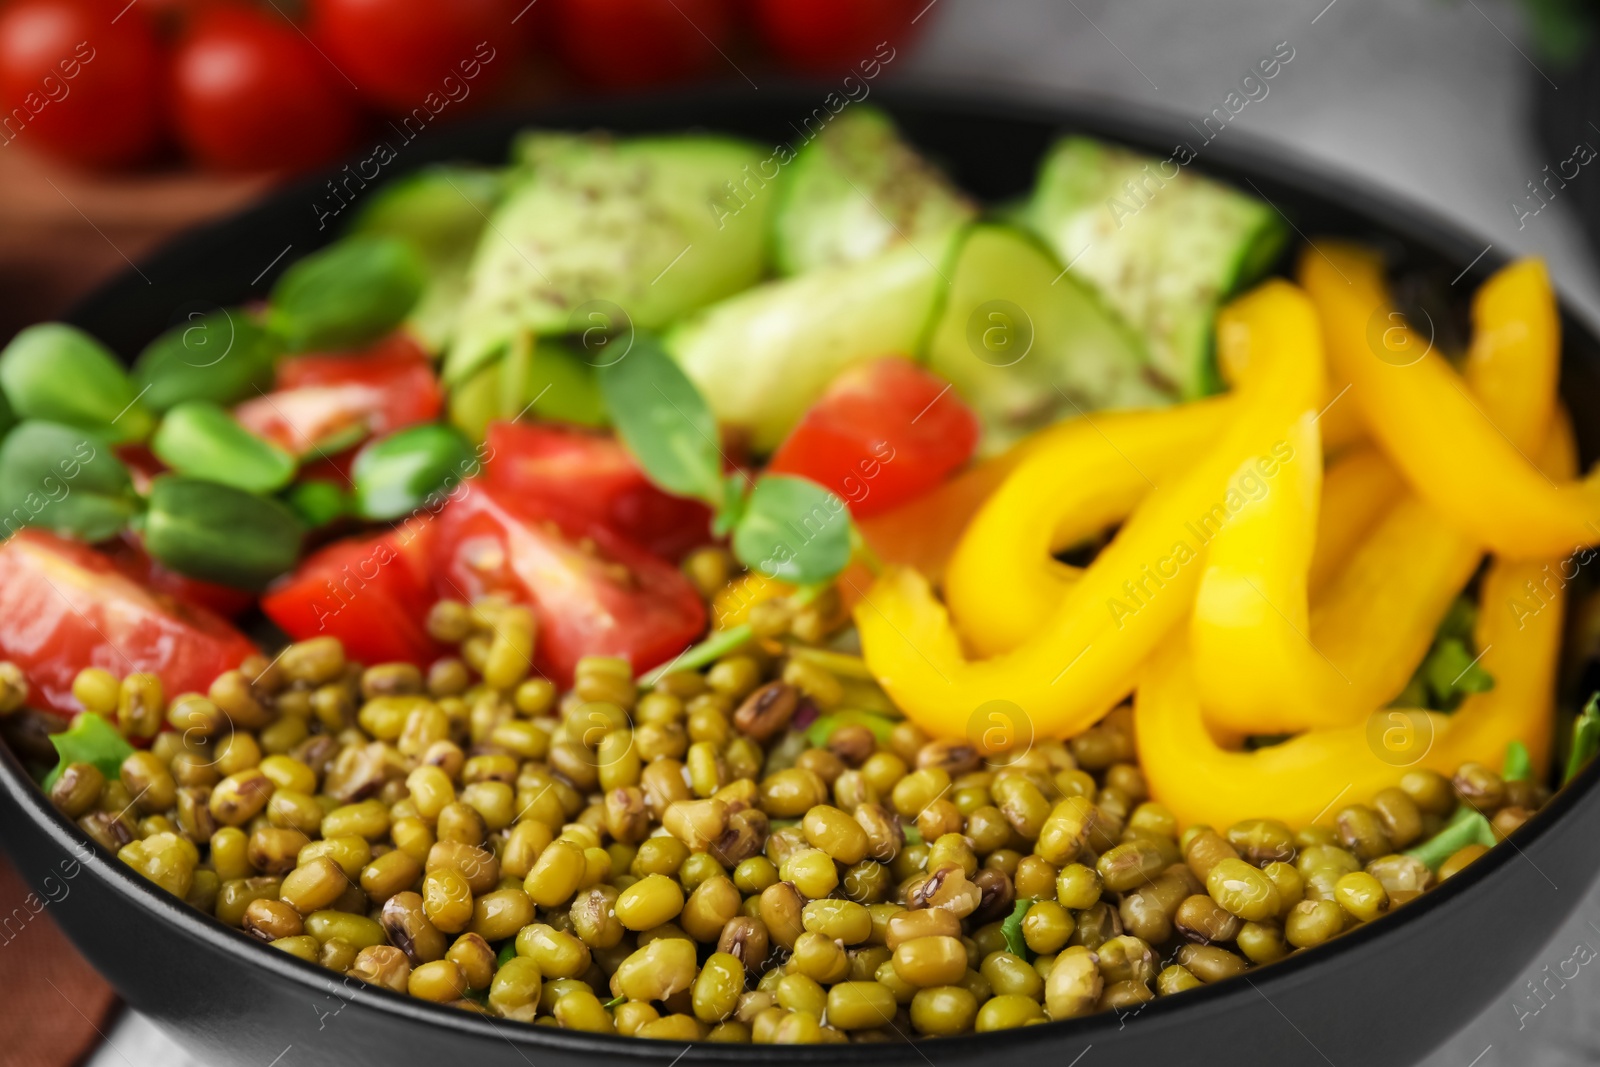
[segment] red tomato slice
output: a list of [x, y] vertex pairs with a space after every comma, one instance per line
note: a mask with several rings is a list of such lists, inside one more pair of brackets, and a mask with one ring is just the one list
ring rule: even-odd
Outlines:
[[475, 479], [464, 483], [462, 495], [444, 509], [437, 524], [434, 551], [435, 590], [442, 595], [467, 600], [495, 592], [532, 605], [539, 626], [535, 666], [564, 688], [572, 684], [575, 663], [585, 655], [626, 656], [637, 674], [670, 660], [698, 639], [706, 627], [706, 607], [690, 583], [675, 567], [604, 527], [539, 499], [502, 493]]
[[773, 456], [767, 471], [803, 476], [841, 495], [858, 519], [884, 512], [933, 489], [971, 458], [981, 430], [977, 418], [945, 381], [904, 358], [884, 358], [844, 371], [810, 409]]
[[423, 519], [374, 537], [351, 538], [328, 545], [304, 560], [294, 573], [278, 581], [260, 601], [263, 612], [296, 641], [327, 634], [341, 639], [349, 658], [367, 664], [403, 661], [426, 667], [446, 651], [426, 633], [424, 619], [432, 601], [424, 558], [432, 532], [432, 520]]
[[437, 417], [443, 406], [443, 396], [426, 354], [405, 334], [396, 333], [361, 353], [303, 355], [284, 360], [278, 367], [274, 391], [239, 404], [234, 413], [244, 427], [297, 455], [340, 451], [368, 436], [377, 436]]
[[697, 501], [671, 496], [650, 483], [626, 449], [611, 436], [555, 426], [497, 422], [487, 428], [484, 479], [490, 487], [510, 497], [526, 496], [548, 502], [586, 520], [597, 522], [658, 555], [676, 560], [692, 548], [710, 542], [710, 509]]
[[111, 558], [92, 548], [37, 529], [23, 529], [0, 546], [0, 656], [23, 668], [30, 686], [30, 705], [70, 715], [82, 709], [70, 692], [73, 679], [82, 668], [98, 666], [120, 677], [137, 671], [158, 674], [168, 697], [191, 691], [205, 692], [217, 675], [236, 666], [257, 648], [230, 624], [208, 610], [148, 590], [120, 571]]
[[188, 577], [170, 569], [150, 557], [136, 534], [126, 530], [121, 538], [103, 546], [117, 568], [133, 580], [157, 593], [169, 595], [187, 604], [202, 607], [226, 618], [235, 618], [255, 603], [255, 596], [247, 591]]

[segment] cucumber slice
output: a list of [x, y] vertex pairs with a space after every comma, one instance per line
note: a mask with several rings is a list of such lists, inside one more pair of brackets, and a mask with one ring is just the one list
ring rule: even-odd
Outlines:
[[1216, 308], [1225, 297], [1269, 267], [1285, 243], [1288, 227], [1272, 207], [1226, 185], [1181, 168], [1175, 159], [1160, 160], [1084, 137], [1066, 137], [1046, 155], [1025, 218], [1079, 278], [1096, 290], [1113, 310], [1145, 337], [1152, 367], [1188, 399], [1217, 391], [1222, 386], [1215, 365], [1212, 334]]
[[376, 233], [407, 239], [422, 254], [429, 273], [428, 285], [407, 319], [407, 328], [430, 353], [442, 353], [453, 335], [457, 315], [467, 289], [467, 273], [476, 244], [503, 191], [503, 174], [487, 167], [429, 166], [382, 188], [351, 224], [351, 233]]
[[681, 136], [614, 141], [600, 136], [534, 135], [518, 145], [526, 176], [500, 205], [476, 249], [458, 329], [443, 370], [446, 383], [462, 382], [502, 351], [516, 333], [561, 334], [573, 329], [574, 316], [596, 301], [621, 310], [636, 327], [657, 329], [700, 307], [746, 288], [761, 278], [766, 261], [771, 194], [756, 195], [742, 211], [730, 216], [719, 208], [726, 184], [761, 155], [746, 143], [723, 137]]
[[967, 230], [950, 273], [950, 293], [933, 321], [925, 353], [930, 369], [949, 380], [978, 414], [984, 425], [982, 452], [996, 455], [1030, 432], [1061, 418], [1096, 409], [1160, 406], [1173, 402], [1174, 394], [1150, 378], [1145, 352], [1136, 337], [1064, 271], [1056, 259], [1033, 235], [1003, 224], [978, 224]]
[[855, 107], [841, 114], [798, 153], [787, 174], [774, 220], [774, 257], [779, 273], [790, 274], [867, 259], [909, 240], [933, 259], [951, 230], [975, 216], [976, 208], [945, 176], [901, 139], [891, 119], [874, 107]]
[[856, 363], [884, 355], [913, 354], [945, 281], [935, 263], [942, 261], [907, 243], [869, 261], [829, 268], [759, 286], [699, 313], [665, 335], [666, 347], [705, 396], [720, 422], [744, 433], [757, 453], [773, 449], [838, 373]]

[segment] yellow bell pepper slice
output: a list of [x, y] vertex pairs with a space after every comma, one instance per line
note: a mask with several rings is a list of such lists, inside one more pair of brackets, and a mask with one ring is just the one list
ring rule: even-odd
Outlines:
[[998, 655], [1025, 643], [1050, 616], [1081, 571], [1051, 558], [1054, 553], [1088, 539], [1127, 517], [1156, 485], [1186, 468], [1219, 436], [1238, 406], [1232, 397], [1218, 397], [1161, 410], [1100, 413], [1071, 420], [1052, 430], [1053, 439], [1015, 470], [972, 519], [949, 562], [944, 590], [946, 603], [968, 648], [978, 656]]
[[[1520, 740], [1527, 748], [1537, 773], [1542, 775], [1550, 757], [1554, 719], [1553, 701], [1563, 630], [1563, 589], [1542, 586], [1543, 606], [1531, 611], [1522, 601], [1529, 583], [1541, 583], [1550, 562], [1495, 559], [1481, 586], [1475, 642], [1483, 652], [1480, 663], [1496, 681], [1492, 690], [1469, 696], [1451, 716], [1418, 709], [1379, 708], [1355, 724], [1306, 732], [1280, 744], [1251, 752], [1230, 751], [1208, 730], [1196, 694], [1191, 656], [1185, 642], [1175, 641], [1152, 659], [1142, 676], [1134, 704], [1135, 735], [1141, 763], [1155, 799], [1169, 807], [1184, 825], [1200, 823], [1223, 827], [1246, 818], [1276, 818], [1293, 825], [1330, 821], [1341, 806], [1365, 802], [1392, 785], [1411, 767], [1429, 768], [1448, 775], [1468, 760], [1498, 766], [1507, 745]], [[1554, 477], [1570, 477], [1577, 460], [1570, 424], [1559, 410], [1543, 450], [1541, 468]]]
[[1213, 725], [1243, 733], [1281, 733], [1297, 727], [1310, 710], [1323, 706], [1307, 689], [1308, 676], [1328, 670], [1312, 643], [1307, 581], [1312, 559], [1323, 473], [1321, 442], [1314, 413], [1307, 411], [1286, 430], [1284, 455], [1271, 482], [1246, 470], [1240, 483], [1260, 492], [1210, 542], [1189, 628], [1200, 698]]
[[[1222, 531], [1213, 542], [1190, 630], [1196, 678], [1209, 725], [1224, 732], [1277, 734], [1357, 722], [1401, 690], [1427, 651], [1437, 625], [1476, 570], [1482, 553], [1474, 539], [1413, 495], [1394, 506], [1354, 554], [1307, 624], [1300, 560], [1304, 553], [1306, 499], [1275, 492]], [[1475, 340], [1464, 383], [1483, 419], [1498, 428], [1516, 448], [1534, 450], [1545, 432], [1554, 391], [1549, 354], [1495, 341], [1537, 333], [1540, 310], [1525, 300], [1504, 300], [1505, 278], [1519, 275], [1513, 266], [1493, 277], [1474, 298]]]
[[1350, 559], [1358, 547], [1405, 491], [1400, 475], [1378, 449], [1360, 446], [1331, 461], [1324, 475], [1322, 500], [1319, 508], [1315, 550], [1307, 580], [1308, 593], [1314, 601]]
[[[892, 568], [866, 593], [855, 611], [865, 661], [891, 697], [918, 725], [936, 736], [959, 736], [980, 707], [996, 699], [1012, 703], [1036, 736], [1064, 736], [1090, 726], [1127, 693], [1135, 671], [1188, 612], [1201, 571], [1196, 564], [1207, 541], [1248, 502], [1235, 476], [1253, 458], [1275, 471], [1274, 446], [1282, 444], [1284, 428], [1319, 402], [1324, 385], [1315, 312], [1306, 296], [1289, 283], [1273, 280], [1227, 306], [1219, 317], [1219, 344], [1247, 344], [1261, 354], [1261, 373], [1252, 373], [1237, 393], [1238, 409], [1213, 444], [1188, 470], [1150, 492], [1117, 534], [1026, 641], [1009, 652], [984, 659], [969, 660], [946, 610], [933, 596], [926, 579], [912, 571]], [[1030, 464], [1052, 462], [1051, 450], [1042, 448], [1017, 469], [1015, 478]], [[996, 588], [991, 595], [1006, 601], [1015, 590]]]
[[1521, 621], [1507, 606], [1526, 582], [1540, 577], [1539, 562], [1499, 561], [1485, 577], [1476, 640], [1485, 651], [1481, 663], [1496, 680], [1492, 691], [1469, 696], [1452, 716], [1412, 709], [1382, 708], [1358, 724], [1305, 733], [1280, 744], [1252, 752], [1225, 751], [1207, 730], [1196, 696], [1192, 660], [1182, 642], [1161, 652], [1147, 668], [1135, 700], [1135, 732], [1141, 763], [1155, 799], [1170, 808], [1183, 826], [1200, 823], [1224, 827], [1247, 818], [1274, 818], [1296, 825], [1330, 821], [1342, 806], [1370, 801], [1378, 792], [1396, 784], [1407, 769], [1420, 766], [1451, 775], [1462, 762], [1479, 761], [1497, 767], [1509, 742], [1524, 742], [1539, 769], [1548, 762], [1553, 716], [1552, 699], [1562, 631], [1559, 591], [1546, 609]]
[[[1506, 435], [1517, 438], [1520, 427], [1495, 426], [1465, 389], [1459, 376], [1425, 339], [1396, 323], [1383, 289], [1381, 269], [1373, 254], [1329, 241], [1302, 257], [1299, 276], [1321, 309], [1331, 363], [1353, 383], [1348, 397], [1360, 406], [1370, 431], [1418, 494], [1446, 518], [1497, 553], [1523, 559], [1558, 557], [1600, 541], [1600, 480], [1554, 485]], [[1497, 386], [1553, 398], [1559, 353], [1559, 317], [1547, 275], [1541, 263], [1528, 259], [1502, 271], [1482, 287], [1474, 304], [1475, 321], [1489, 315], [1516, 326], [1500, 331], [1477, 329], [1469, 362], [1505, 349], [1521, 354]], [[1534, 425], [1549, 421], [1549, 406], [1529, 417]]]

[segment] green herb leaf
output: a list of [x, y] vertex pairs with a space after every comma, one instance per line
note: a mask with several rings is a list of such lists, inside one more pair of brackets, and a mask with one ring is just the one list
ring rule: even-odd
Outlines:
[[501, 945], [496, 958], [496, 969], [504, 966], [509, 962], [517, 957], [515, 938], [509, 938]]
[[603, 1006], [608, 1010], [613, 1010], [627, 1001], [626, 996], [617, 996], [607, 1001], [603, 1002]]
[[252, 493], [269, 493], [286, 486], [296, 473], [297, 461], [287, 451], [245, 429], [229, 412], [207, 399], [181, 402], [168, 411], [151, 440], [151, 451], [170, 468], [179, 473], [224, 484]]
[[699, 499], [719, 508], [724, 501], [721, 457], [716, 419], [698, 390], [654, 338], [639, 332], [626, 356], [598, 370], [597, 377], [603, 401], [620, 438], [653, 483], [671, 494]]
[[6, 536], [23, 526], [36, 526], [92, 542], [116, 536], [138, 512], [140, 504], [127, 470], [113, 453], [109, 438], [95, 431], [41, 420], [28, 420], [16, 428], [0, 445], [0, 523], [0, 536]]
[[748, 567], [766, 576], [797, 584], [822, 583], [836, 576], [848, 564], [851, 552], [850, 517], [842, 499], [812, 482], [798, 477], [767, 475], [758, 480], [732, 538], [733, 554]]
[[1406, 852], [1407, 856], [1420, 860], [1435, 872], [1445, 860], [1465, 846], [1476, 843], [1492, 848], [1496, 842], [1492, 826], [1482, 814], [1466, 805], [1461, 805], [1443, 829], [1431, 838]]
[[282, 503], [213, 482], [176, 475], [162, 475], [152, 483], [144, 527], [145, 546], [152, 557], [182, 574], [247, 589], [262, 589], [270, 580], [292, 568], [297, 561], [304, 530], [295, 514]]
[[144, 440], [152, 426], [152, 415], [141, 402], [123, 367], [100, 342], [77, 328], [58, 323], [44, 323], [21, 330], [0, 353], [0, 385], [18, 417], [35, 418], [98, 430], [118, 442]]
[[268, 325], [292, 351], [353, 348], [375, 340], [399, 325], [416, 304], [428, 281], [426, 266], [410, 242], [388, 236], [358, 235], [338, 242], [293, 264], [273, 287]]
[[914, 825], [904, 825], [902, 828], [906, 843], [909, 845], [924, 844], [924, 840], [918, 828]]
[[297, 482], [283, 496], [284, 501], [308, 529], [317, 529], [353, 513], [353, 504], [348, 493], [332, 482], [319, 479]]
[[820, 716], [805, 729], [808, 739], [814, 747], [823, 747], [836, 730], [847, 725], [861, 725], [869, 728], [880, 744], [886, 745], [898, 721], [866, 710], [842, 709], [831, 714]]
[[46, 792], [50, 789], [68, 765], [79, 762], [88, 763], [96, 767], [109, 781], [119, 778], [122, 763], [136, 750], [107, 720], [94, 713], [83, 713], [75, 717], [68, 729], [51, 735], [49, 739], [59, 755], [59, 763], [45, 777], [42, 784]]
[[1580, 773], [1600, 749], [1600, 691], [1590, 697], [1583, 710], [1574, 723], [1573, 741], [1562, 781], [1564, 786]]
[[1023, 938], [1022, 925], [1023, 919], [1035, 901], [1024, 898], [1016, 901], [1013, 911], [1001, 924], [1001, 932], [1011, 953], [1025, 960], [1031, 960], [1032, 954]]
[[1532, 775], [1531, 756], [1525, 744], [1518, 739], [1508, 743], [1504, 758], [1501, 778], [1506, 781], [1524, 781], [1530, 779]]
[[1494, 680], [1478, 663], [1465, 641], [1456, 637], [1444, 637], [1437, 640], [1425, 663], [1424, 672], [1427, 684], [1439, 707], [1447, 709], [1455, 706], [1461, 695], [1486, 692], [1493, 688]]
[[195, 316], [159, 336], [143, 350], [132, 370], [133, 384], [144, 393], [142, 402], [159, 413], [187, 401], [205, 400], [220, 404], [231, 404], [272, 387], [276, 359], [281, 352], [281, 342], [242, 309], [233, 308]]
[[713, 662], [725, 654], [747, 643], [753, 637], [753, 632], [747, 623], [724, 630], [715, 632], [701, 643], [689, 649], [677, 657], [648, 672], [639, 678], [639, 687], [646, 689], [653, 687], [665, 674], [683, 670], [693, 670]]
[[473, 447], [459, 431], [449, 425], [433, 423], [410, 427], [369, 443], [358, 453], [351, 468], [356, 512], [366, 519], [392, 520], [417, 510], [436, 493], [454, 488], [463, 479], [475, 475], [481, 466]]

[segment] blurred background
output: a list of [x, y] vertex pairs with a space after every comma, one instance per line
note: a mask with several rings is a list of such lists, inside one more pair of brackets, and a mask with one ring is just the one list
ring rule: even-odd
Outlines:
[[[496, 108], [526, 107], [593, 94], [647, 93], [685, 84], [714, 84], [742, 94], [791, 77], [833, 77], [884, 41], [895, 51], [885, 81], [1038, 100], [1111, 100], [1198, 119], [1222, 103], [1261, 56], [1293, 54], [1266, 96], [1247, 101], [1226, 136], [1258, 140], [1331, 173], [1356, 177], [1443, 214], [1503, 252], [1541, 254], [1578, 312], [1600, 324], [1600, 278], [1592, 258], [1600, 227], [1600, 181], [1585, 164], [1600, 145], [1600, 3], [1578, 0], [766, 0], [0, 0], [0, 335], [60, 314], [77, 299], [186, 227], [242, 208], [276, 184], [358, 154], [394, 133], [457, 122]], [[86, 1059], [96, 1067], [190, 1064], [142, 1019], [118, 1013], [111, 996], [42, 915], [22, 932], [29, 948], [0, 959], [0, 1063], [63, 1066]], [[1585, 970], [1550, 997], [1527, 999], [1544, 963], [1566, 960], [1577, 943], [1600, 949], [1600, 897], [1592, 896], [1525, 975], [1506, 974], [1506, 996], [1428, 1062], [1428, 1067], [1600, 1063], [1599, 978]], [[0, 871], [0, 913], [27, 892], [8, 871]]]

